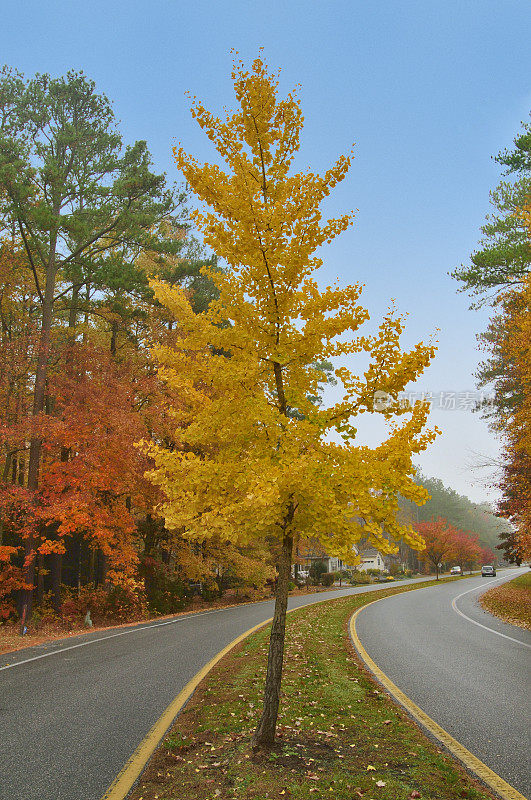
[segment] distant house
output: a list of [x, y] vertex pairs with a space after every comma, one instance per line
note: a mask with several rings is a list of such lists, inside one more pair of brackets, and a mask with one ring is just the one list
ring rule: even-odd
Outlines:
[[376, 569], [384, 571], [388, 571], [384, 560], [384, 556], [375, 548], [370, 547], [361, 550], [359, 553], [361, 559], [361, 563], [356, 567], [360, 571], [366, 571], [370, 569]]
[[321, 544], [315, 542], [301, 552], [297, 551], [294, 558], [294, 564], [292, 570], [294, 576], [300, 573], [304, 576], [308, 574], [313, 564], [323, 563], [327, 572], [339, 572], [345, 570], [353, 570], [366, 571], [370, 569], [375, 569], [388, 572], [388, 565], [382, 553], [368, 544], [366, 540], [362, 540], [358, 546], [353, 545], [352, 550], [353, 555], [358, 563], [348, 563], [337, 557], [328, 555]]
[[312, 564], [317, 563], [322, 563], [327, 567], [327, 572], [335, 572], [339, 571], [350, 568], [346, 566], [342, 560], [336, 557], [328, 556], [314, 556], [309, 559], [308, 569]]
[[[304, 573], [308, 572], [313, 564], [324, 563], [327, 572], [339, 572], [343, 570], [351, 570], [357, 568], [353, 565], [351, 565], [339, 558], [334, 556], [330, 556], [324, 553], [309, 552], [307, 553], [294, 565], [293, 572], [295, 574], [302, 571]], [[357, 548], [354, 545], [352, 549], [354, 556], [358, 554]]]

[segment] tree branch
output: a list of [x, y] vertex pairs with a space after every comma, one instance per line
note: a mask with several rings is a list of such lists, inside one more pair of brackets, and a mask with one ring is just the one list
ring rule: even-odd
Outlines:
[[26, 236], [24, 230], [21, 220], [17, 218], [19, 228], [24, 244], [25, 248], [30, 264], [34, 277], [37, 292], [42, 303], [44, 299], [40, 286], [36, 269]]

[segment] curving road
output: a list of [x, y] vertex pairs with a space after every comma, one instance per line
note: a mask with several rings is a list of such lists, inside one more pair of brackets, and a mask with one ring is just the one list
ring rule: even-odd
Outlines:
[[[164, 621], [93, 633], [47, 645], [30, 648], [0, 657], [0, 800], [99, 800], [154, 723], [187, 682], [215, 655], [241, 633], [272, 616], [273, 601], [264, 602], [182, 616]], [[387, 583], [371, 587], [356, 587], [289, 599], [291, 608], [352, 594], [389, 588]]]
[[530, 697], [531, 633], [500, 621], [483, 610], [476, 598], [489, 587], [512, 578], [526, 570], [508, 570], [495, 579], [477, 577], [387, 598], [364, 609], [357, 618], [356, 627], [359, 638], [373, 660], [403, 692], [456, 739], [506, 781], [528, 797], [530, 790]]

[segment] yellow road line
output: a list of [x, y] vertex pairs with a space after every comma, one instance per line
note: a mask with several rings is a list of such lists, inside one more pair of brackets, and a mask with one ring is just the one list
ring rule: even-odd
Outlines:
[[199, 671], [186, 685], [166, 709], [145, 737], [107, 791], [101, 800], [124, 800], [143, 770], [177, 715], [203, 679], [226, 654], [238, 644], [250, 635], [272, 621], [272, 617], [244, 632], [224, 648]]
[[[178, 714], [199, 684], [219, 661], [238, 644], [253, 633], [272, 622], [272, 617], [251, 628], [240, 635], [224, 648], [212, 659], [190, 680], [162, 714], [152, 727], [101, 799], [102, 800], [124, 800], [141, 774], [155, 750], [159, 745]], [[308, 605], [314, 605], [342, 598], [327, 598]], [[287, 610], [288, 615], [306, 606], [302, 606]]]
[[380, 598], [359, 608], [352, 616], [350, 620], [350, 632], [353, 643], [361, 658], [370, 670], [387, 690], [405, 709], [416, 720], [426, 729], [471, 772], [475, 774], [504, 800], [527, 800], [524, 796], [499, 776], [440, 726], [399, 689], [371, 658], [363, 646], [357, 634], [356, 627], [356, 620], [360, 612], [377, 602], [387, 598]]
[[[152, 727], [101, 799], [102, 800], [125, 800], [128, 794], [176, 717], [202, 680], [223, 657], [239, 643], [256, 631], [272, 622], [272, 617], [251, 628], [240, 635], [224, 648], [212, 659], [190, 680], [162, 714]], [[342, 598], [327, 598], [308, 605], [313, 605]], [[287, 610], [288, 615], [306, 606], [302, 606]]]
[[[251, 628], [236, 638], [222, 650], [212, 659], [191, 679], [154, 724], [106, 792], [100, 800], [124, 800], [141, 774], [149, 760], [180, 711], [203, 679], [222, 658], [235, 646], [253, 633], [271, 622], [272, 617]], [[314, 605], [339, 599], [341, 597], [318, 600], [308, 605]], [[286, 611], [289, 614], [308, 606], [301, 606]], [[520, 795], [511, 796], [511, 800], [527, 800]], [[423, 582], [419, 584], [414, 584], [414, 588], [422, 588]]]

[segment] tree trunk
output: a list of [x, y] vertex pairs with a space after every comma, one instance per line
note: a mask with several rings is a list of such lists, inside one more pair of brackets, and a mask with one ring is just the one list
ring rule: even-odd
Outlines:
[[90, 584], [95, 584], [95, 572], [96, 552], [94, 548], [90, 546], [88, 557], [88, 567], [87, 582]]
[[63, 559], [62, 554], [56, 553], [52, 553], [52, 589], [53, 607], [56, 614], [60, 616], [62, 608], [61, 586], [62, 578], [62, 561]]
[[108, 555], [101, 550], [98, 550], [97, 557], [96, 565], [95, 584], [95, 588], [100, 586], [105, 587], [107, 577], [108, 563]]
[[[281, 550], [278, 565], [278, 575], [275, 594], [275, 607], [270, 639], [267, 670], [262, 714], [252, 740], [252, 748], [269, 748], [274, 744], [280, 697], [285, 637], [285, 629], [288, 594], [293, 548], [293, 536], [292, 525], [296, 507], [291, 496], [281, 527], [283, 534]], [[273, 367], [279, 412], [287, 417], [287, 404], [284, 390], [282, 368], [281, 364], [275, 361]]]
[[44, 555], [40, 552], [37, 556], [37, 574], [36, 597], [37, 605], [39, 606], [42, 604], [44, 592], [44, 582], [45, 562]]
[[25, 460], [23, 456], [18, 459], [18, 472], [17, 481], [19, 486], [24, 486], [25, 482]]
[[111, 332], [110, 351], [112, 356], [115, 356], [117, 351], [118, 324], [114, 319], [111, 324]]
[[74, 535], [72, 545], [73, 569], [72, 582], [72, 586], [76, 587], [79, 593], [81, 582], [81, 534], [78, 533]]
[[[42, 307], [42, 319], [35, 378], [32, 415], [36, 417], [43, 412], [45, 404], [46, 383], [53, 314], [53, 307], [57, 270], [55, 253], [57, 241], [57, 233], [52, 231], [50, 242], [50, 255], [46, 271], [46, 281]], [[32, 492], [36, 492], [38, 486], [42, 444], [42, 438], [33, 435], [30, 442], [27, 488]], [[35, 562], [34, 539], [31, 531], [25, 539], [24, 553], [25, 559], [24, 580], [29, 586], [33, 587], [35, 576]], [[21, 633], [31, 616], [33, 593], [33, 588], [29, 588], [22, 591], [22, 611], [24, 620]]]
[[107, 575], [109, 563], [108, 555], [104, 551], [101, 554], [101, 574], [102, 586], [105, 587], [107, 582]]
[[275, 599], [275, 607], [270, 639], [267, 671], [262, 714], [252, 741], [253, 748], [263, 747], [268, 748], [274, 744], [280, 697], [284, 649], [286, 616], [293, 543], [293, 536], [289, 528], [295, 511], [291, 503], [284, 526], [284, 534], [278, 566], [278, 576]]
[[88, 330], [89, 316], [89, 312], [91, 293], [91, 286], [87, 281], [86, 288], [85, 298], [87, 306], [84, 316], [84, 326], [82, 336], [82, 340], [84, 346], [87, 342], [88, 336], [87, 332]]
[[68, 324], [69, 334], [71, 341], [75, 335], [75, 329], [77, 325], [77, 306], [79, 295], [79, 286], [75, 283], [72, 288], [71, 304], [70, 306]]
[[147, 512], [146, 516], [144, 528], [145, 532], [144, 539], [144, 556], [150, 556], [154, 548], [155, 544], [155, 529], [153, 518], [151, 514]]

